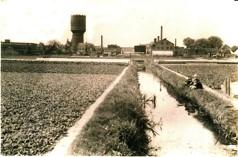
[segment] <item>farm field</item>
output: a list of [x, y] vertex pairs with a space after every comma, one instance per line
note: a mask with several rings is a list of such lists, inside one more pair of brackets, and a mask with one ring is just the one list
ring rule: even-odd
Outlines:
[[78, 74], [119, 74], [126, 65], [127, 64], [119, 63], [103, 63], [83, 62], [58, 62], [38, 61], [27, 61], [7, 60], [2, 60], [1, 63], [1, 71], [4, 72], [23, 72], [32, 73], [30, 72], [36, 73], [34, 72], [41, 73], [59, 73]]
[[199, 80], [200, 78], [201, 82], [214, 89], [220, 89], [222, 84], [227, 77], [230, 77], [232, 82], [237, 81], [238, 81], [238, 65], [218, 64], [182, 64], [184, 65], [178, 64], [168, 64], [166, 65], [162, 65], [170, 69], [180, 73], [186, 76], [192, 76], [197, 73]]
[[[93, 64], [83, 64], [83, 70], [79, 64], [52, 64], [57, 66], [54, 67], [47, 63], [36, 65], [31, 63], [19, 62], [14, 63], [2, 63], [1, 84], [1, 151], [3, 155], [34, 155], [43, 154], [53, 149], [57, 141], [66, 134], [67, 130], [81, 117], [84, 112], [102, 93], [121, 71], [126, 66], [100, 64], [96, 66]], [[104, 69], [97, 71], [98, 66]], [[10, 72], [3, 72], [5, 71], [12, 71]], [[71, 68], [71, 71], [67, 71]]]

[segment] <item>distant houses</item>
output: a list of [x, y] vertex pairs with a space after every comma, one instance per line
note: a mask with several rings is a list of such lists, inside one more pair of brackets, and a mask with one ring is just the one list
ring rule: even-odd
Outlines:
[[1, 55], [31, 55], [38, 54], [40, 53], [40, 49], [38, 45], [39, 44], [33, 43], [17, 42], [12, 42], [8, 39], [4, 40], [6, 41], [1, 42]]
[[120, 46], [112, 44], [108, 45], [105, 49], [104, 47], [103, 55], [106, 56], [115, 56], [122, 53], [122, 48]]

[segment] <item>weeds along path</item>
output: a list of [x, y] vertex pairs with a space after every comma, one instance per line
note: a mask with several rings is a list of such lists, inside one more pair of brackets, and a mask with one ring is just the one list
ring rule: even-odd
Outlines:
[[162, 121], [162, 126], [156, 126], [155, 131], [160, 134], [152, 137], [151, 146], [155, 148], [151, 153], [156, 156], [167, 157], [183, 156], [204, 157], [225, 157], [229, 156], [229, 155], [221, 144], [217, 143], [216, 145], [216, 140], [212, 132], [206, 128], [194, 117], [189, 115], [185, 110], [184, 106], [178, 107], [178, 103], [175, 98], [169, 95], [166, 88], [160, 84], [160, 80], [156, 77], [151, 74], [140, 72], [139, 75], [140, 89], [142, 94], [146, 95], [147, 99], [151, 97], [156, 96], [156, 106], [150, 104], [146, 105], [146, 111], [149, 117], [155, 122]]
[[45, 154], [47, 156], [66, 156], [71, 155], [71, 149], [72, 143], [77, 136], [78, 135], [79, 135], [82, 129], [87, 123], [91, 118], [93, 116], [94, 112], [99, 105], [103, 102], [106, 97], [115, 86], [121, 79], [123, 75], [124, 75], [128, 68], [127, 66], [120, 74], [110, 85], [96, 101], [87, 109], [80, 120], [76, 122], [74, 126], [71, 127], [68, 131], [67, 135], [58, 142], [55, 147], [52, 151]]

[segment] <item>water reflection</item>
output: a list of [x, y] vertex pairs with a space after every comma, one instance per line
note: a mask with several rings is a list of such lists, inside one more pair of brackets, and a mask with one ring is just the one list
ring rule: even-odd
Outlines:
[[159, 125], [155, 130], [161, 134], [152, 138], [151, 144], [155, 147], [159, 147], [162, 148], [154, 152], [156, 156], [168, 157], [169, 156], [173, 157], [176, 156], [198, 156], [221, 157], [228, 156], [226, 152], [223, 148], [218, 142], [215, 146], [216, 140], [212, 132], [204, 127], [198, 120], [188, 114], [184, 107], [178, 107], [178, 102], [172, 97], [168, 93], [165, 87], [160, 84], [160, 80], [152, 75], [144, 72], [139, 72], [139, 77], [140, 87], [141, 93], [146, 95], [147, 98], [151, 97], [156, 96], [156, 108], [151, 107], [154, 105], [148, 106], [147, 104], [146, 110], [149, 115], [154, 121], [158, 122], [162, 117], [163, 125], [161, 131]]

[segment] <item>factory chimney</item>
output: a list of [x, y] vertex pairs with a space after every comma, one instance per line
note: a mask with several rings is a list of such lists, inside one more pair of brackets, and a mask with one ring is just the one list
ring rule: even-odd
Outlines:
[[163, 26], [161, 26], [161, 40], [163, 40]]
[[157, 36], [158, 43], [160, 40], [160, 36]]
[[175, 49], [177, 45], [177, 39], [175, 37]]
[[103, 35], [101, 35], [101, 51], [103, 54], [104, 49], [103, 51]]
[[156, 38], [154, 38], [154, 43], [156, 43]]

